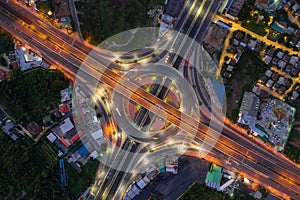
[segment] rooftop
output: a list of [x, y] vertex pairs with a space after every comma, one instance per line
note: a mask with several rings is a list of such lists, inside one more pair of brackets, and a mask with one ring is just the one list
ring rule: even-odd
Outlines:
[[210, 168], [210, 169], [207, 173], [205, 181], [207, 186], [210, 187], [218, 189], [219, 188], [222, 176], [222, 167], [219, 166], [213, 163]]
[[259, 108], [260, 101], [259, 99], [254, 93], [250, 92], [245, 92], [243, 97], [242, 102], [240, 109], [240, 113], [247, 114], [245, 115], [252, 116], [256, 116]]

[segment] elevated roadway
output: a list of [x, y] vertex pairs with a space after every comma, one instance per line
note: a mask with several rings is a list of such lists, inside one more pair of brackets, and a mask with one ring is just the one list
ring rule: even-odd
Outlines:
[[[299, 197], [299, 183], [296, 182], [299, 180], [299, 167], [295, 166], [283, 159], [282, 161], [274, 161], [272, 157], [268, 159], [273, 161], [270, 163], [257, 165], [255, 161], [251, 161], [252, 159], [248, 157], [247, 151], [241, 151], [235, 147], [236, 143], [227, 145], [235, 152], [228, 152], [232, 158], [239, 157], [235, 154], [238, 152], [244, 156], [242, 159], [243, 163], [247, 160], [247, 164], [253, 169], [260, 171], [264, 173], [268, 172], [269, 178], [279, 185], [273, 188], [277, 191], [282, 191], [282, 195], [288, 195], [296, 199]], [[1, 26], [9, 32], [21, 39], [30, 41], [30, 45], [32, 45], [51, 58], [58, 61], [64, 66], [69, 66], [71, 69], [64, 69], [71, 74], [73, 70], [75, 71], [80, 61], [77, 56], [71, 56], [62, 48], [57, 49], [58, 44], [52, 44], [43, 41], [45, 40], [40, 35], [19, 23], [5, 14], [1, 13], [0, 17], [1, 21]], [[135, 86], [125, 81], [127, 80], [123, 80], [123, 91], [117, 91], [124, 95], [134, 93], [132, 100], [146, 108], [157, 107], [156, 114], [161, 115], [160, 109], [168, 113], [167, 119], [176, 125], [180, 122], [184, 122], [185, 125], [183, 129], [187, 132], [191, 132], [188, 130], [195, 130], [200, 133], [199, 137], [201, 140], [201, 135], [204, 136], [207, 131], [207, 127], [203, 124], [199, 126], [194, 126], [199, 123], [195, 119], [191, 119], [182, 113], [171, 106], [163, 102], [156, 97], [151, 96], [147, 92], [142, 90], [126, 92], [130, 88]], [[102, 74], [102, 81], [114, 88], [115, 84], [121, 79], [118, 76], [106, 69], [103, 77], [102, 72], [94, 69], [89, 69], [86, 73], [97, 77]], [[288, 173], [286, 168], [281, 167], [286, 162], [290, 169]], [[279, 169], [273, 169], [275, 163], [279, 163]], [[94, 61], [90, 67], [99, 65], [100, 64]], [[218, 149], [222, 147], [222, 143], [218, 142], [221, 146], [217, 147]], [[264, 155], [257, 153], [263, 159]], [[114, 76], [108, 76], [108, 74], [112, 74]], [[68, 48], [75, 50], [71, 47], [68, 46]], [[46, 30], [44, 34], [48, 34]]]

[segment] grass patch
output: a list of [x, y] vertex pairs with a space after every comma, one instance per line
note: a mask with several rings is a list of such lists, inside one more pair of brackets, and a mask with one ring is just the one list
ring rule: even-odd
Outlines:
[[237, 118], [239, 108], [244, 92], [250, 90], [253, 85], [257, 80], [263, 74], [267, 68], [267, 65], [261, 61], [259, 57], [252, 51], [246, 48], [244, 52], [240, 58], [236, 66], [232, 76], [229, 80], [226, 88], [227, 106], [227, 117], [235, 122]]
[[4, 57], [0, 55], [0, 65], [3, 66], [7, 66], [8, 64]]
[[222, 193], [215, 190], [207, 187], [204, 185], [200, 183], [196, 182], [186, 190], [179, 200], [192, 200], [190, 199], [197, 200], [204, 200], [202, 199], [209, 200], [225, 200], [232, 199], [228, 194]]
[[235, 189], [234, 192], [234, 200], [255, 200], [255, 198], [249, 194], [241, 190], [237, 189]]
[[[253, 32], [259, 34], [257, 35], [265, 36], [267, 33], [265, 29], [268, 28], [268, 24], [270, 17], [269, 19], [269, 14], [262, 10], [258, 10], [254, 5], [254, 3], [247, 1], [244, 5], [241, 11], [239, 12], [238, 17], [239, 21], [241, 21], [243, 27]], [[263, 19], [259, 20], [259, 16], [263, 16]], [[257, 23], [255, 22], [260, 21]]]
[[261, 36], [265, 36], [267, 34], [266, 27], [268, 26], [266, 26], [261, 22], [257, 24], [255, 21], [251, 20], [250, 21], [242, 23], [242, 27], [243, 27]]
[[97, 1], [99, 0], [79, 0], [76, 4], [77, 9], [80, 14], [78, 16], [79, 20], [82, 24], [81, 29], [84, 38], [93, 44], [96, 45], [103, 41], [111, 36], [126, 30], [143, 26], [153, 26], [153, 20], [147, 15], [147, 11], [155, 5], [163, 5], [165, 1], [161, 0], [157, 0], [153, 1], [149, 0], [124, 1], [116, 0], [113, 1], [109, 0]]
[[19, 72], [21, 71], [16, 72], [11, 78], [4, 81], [0, 83], [0, 102], [8, 113], [15, 119], [19, 122], [26, 124], [31, 121], [35, 121], [40, 124], [42, 123], [42, 118], [47, 112], [47, 107], [54, 108], [60, 103], [60, 90], [61, 90], [69, 86], [70, 81], [59, 71], [51, 71], [42, 69], [38, 69], [27, 73]]
[[37, 9], [43, 13], [47, 14], [49, 10], [50, 12], [51, 10], [51, 4], [50, 0], [45, 0], [47, 1], [37, 1], [36, 3]]
[[73, 196], [77, 197], [83, 192], [87, 189], [87, 187], [91, 185], [94, 180], [96, 172], [98, 168], [99, 164], [98, 160], [89, 160], [86, 165], [82, 168], [82, 172], [80, 174], [73, 168], [68, 164], [65, 165], [66, 169], [67, 179], [68, 188], [69, 188]]

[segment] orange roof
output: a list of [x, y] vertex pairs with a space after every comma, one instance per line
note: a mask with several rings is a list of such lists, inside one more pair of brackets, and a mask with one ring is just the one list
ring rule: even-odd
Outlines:
[[72, 144], [73, 143], [78, 140], [81, 135], [83, 135], [83, 131], [81, 130], [69, 140]]
[[61, 137], [63, 138], [60, 138], [61, 142], [68, 148], [70, 145], [65, 138]]
[[69, 108], [67, 104], [63, 104], [59, 106], [59, 110], [63, 113], [65, 113], [69, 112]]
[[6, 71], [6, 77], [9, 78], [10, 78], [11, 74], [10, 71]]

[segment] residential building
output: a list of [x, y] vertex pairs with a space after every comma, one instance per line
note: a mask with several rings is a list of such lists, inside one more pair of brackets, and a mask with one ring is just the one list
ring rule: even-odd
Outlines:
[[225, 11], [225, 16], [226, 16], [232, 19], [233, 20], [235, 20], [242, 8], [245, 2], [245, 0], [229, 0], [226, 5], [225, 8], [224, 13]]

